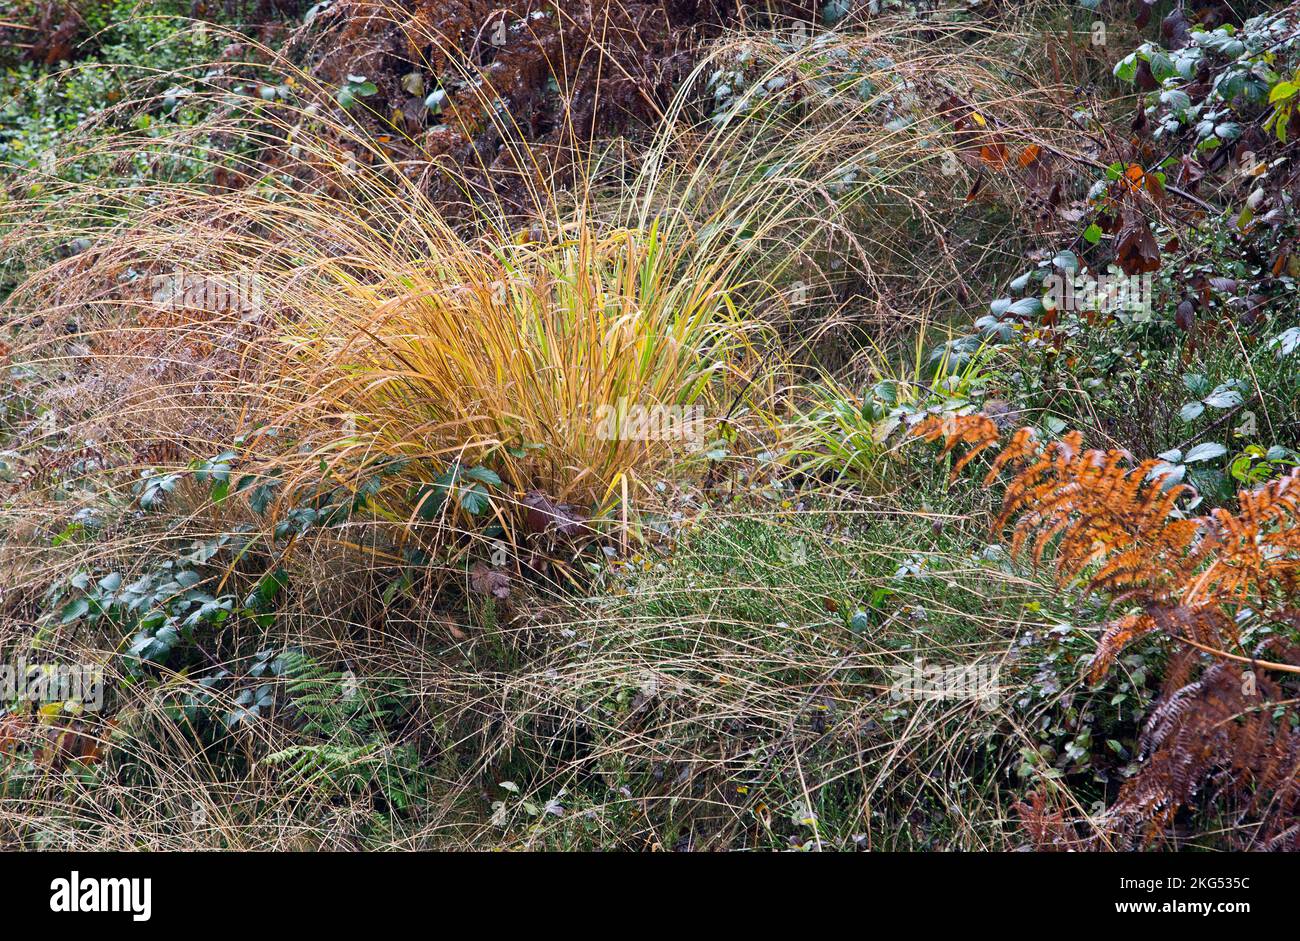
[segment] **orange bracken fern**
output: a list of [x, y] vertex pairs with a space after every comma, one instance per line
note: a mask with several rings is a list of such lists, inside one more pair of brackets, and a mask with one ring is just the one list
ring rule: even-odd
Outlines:
[[1239, 626], [1240, 614], [1293, 631], [1300, 626], [1300, 468], [1253, 491], [1239, 492], [1237, 513], [1221, 508], [1190, 517], [1178, 505], [1194, 488], [1167, 479], [1158, 460], [1135, 461], [1126, 451], [1084, 449], [1078, 431], [1044, 444], [1031, 428], [1020, 428], [1003, 447], [997, 425], [985, 414], [928, 417], [911, 429], [912, 436], [941, 443], [945, 457], [966, 446], [954, 464], [953, 477], [981, 453], [994, 453], [984, 485], [1009, 474], [995, 531], [1009, 529], [1012, 555], [1028, 555], [1037, 566], [1050, 549], [1059, 585], [1073, 584], [1106, 597], [1120, 613], [1103, 625], [1091, 669], [1092, 680], [1101, 681], [1124, 648], [1143, 636], [1157, 633], [1183, 642], [1169, 666], [1163, 689], [1147, 717], [1138, 743], [1142, 767], [1126, 784], [1089, 839], [1066, 835], [1039, 801], [1021, 805], [1032, 835], [1054, 828], [1054, 845], [1111, 845], [1107, 833], [1148, 843], [1166, 834], [1176, 812], [1213, 786], [1215, 798], [1227, 799], [1256, 825], [1245, 829], [1252, 848], [1300, 848], [1300, 737], [1285, 705], [1296, 698], [1280, 684], [1300, 672], [1300, 652], [1283, 641], [1281, 631], [1246, 652]]

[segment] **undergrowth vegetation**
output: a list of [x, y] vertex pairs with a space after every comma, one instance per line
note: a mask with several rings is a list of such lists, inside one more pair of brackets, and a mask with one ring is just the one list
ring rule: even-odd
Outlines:
[[714, 850], [1295, 849], [1297, 822], [1297, 470], [1300, 460], [1297, 187], [1300, 6], [1278, 3], [1035, 0], [1029, 3], [337, 3], [20, 3], [4, 12], [0, 117], [0, 664], [21, 679], [0, 700], [0, 845], [35, 848], [390, 848]]

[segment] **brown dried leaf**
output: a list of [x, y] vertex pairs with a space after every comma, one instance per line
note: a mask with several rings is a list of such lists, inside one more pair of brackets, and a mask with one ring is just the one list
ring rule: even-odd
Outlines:
[[1137, 212], [1129, 211], [1124, 213], [1124, 220], [1116, 240], [1117, 262], [1125, 274], [1132, 275], [1153, 272], [1161, 267], [1161, 257], [1159, 248], [1144, 218]]
[[505, 571], [487, 566], [483, 562], [478, 562], [470, 570], [470, 585], [472, 590], [477, 593], [503, 599], [509, 596], [510, 590], [510, 580], [508, 575]]

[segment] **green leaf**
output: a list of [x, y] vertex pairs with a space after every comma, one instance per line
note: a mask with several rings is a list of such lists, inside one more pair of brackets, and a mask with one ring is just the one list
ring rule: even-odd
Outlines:
[[66, 624], [70, 623], [82, 617], [88, 613], [90, 609], [90, 604], [87, 598], [78, 598], [66, 605], [61, 612], [61, 623]]
[[1022, 317], [1036, 317], [1041, 315], [1045, 309], [1040, 299], [1036, 298], [1023, 298], [1010, 305], [1007, 309], [1007, 313], [1013, 316]]
[[1270, 341], [1269, 345], [1278, 348], [1278, 356], [1286, 356], [1300, 348], [1300, 327], [1293, 327], [1284, 331]]
[[1165, 104], [1174, 112], [1181, 112], [1186, 110], [1191, 104], [1191, 100], [1188, 94], [1178, 89], [1172, 89], [1161, 93], [1160, 98], [1161, 102]]
[[1184, 422], [1192, 422], [1203, 414], [1205, 410], [1204, 404], [1198, 401], [1185, 403], [1181, 408], [1179, 413], [1180, 419]]
[[1300, 88], [1294, 83], [1290, 81], [1280, 81], [1270, 92], [1268, 102], [1272, 104], [1295, 97]]
[[1176, 76], [1178, 72], [1171, 57], [1162, 50], [1151, 50], [1148, 60], [1152, 74], [1156, 81], [1163, 83], [1166, 79]]
[[498, 474], [490, 469], [481, 466], [477, 466], [465, 472], [465, 476], [491, 486], [502, 486], [502, 481]]
[[1077, 272], [1079, 265], [1079, 260], [1077, 256], [1073, 251], [1063, 250], [1055, 256], [1052, 263], [1054, 267], [1059, 268], [1069, 273]]
[[280, 481], [272, 480], [255, 488], [249, 497], [249, 504], [251, 509], [258, 514], [264, 514], [270, 507], [274, 500], [275, 490], [280, 486]]
[[56, 547], [64, 544], [73, 539], [84, 530], [83, 524], [78, 522], [72, 522], [61, 532], [52, 538], [51, 544]]
[[1186, 464], [1215, 459], [1225, 454], [1228, 450], [1223, 444], [1215, 442], [1208, 442], [1196, 446], [1189, 450], [1185, 459]]
[[459, 504], [469, 515], [477, 515], [489, 507], [489, 499], [487, 489], [481, 484], [476, 483], [471, 487], [461, 490], [458, 495]]
[[288, 582], [288, 576], [284, 569], [276, 569], [262, 577], [257, 584], [245, 603], [246, 607], [253, 608], [264, 607], [274, 600], [280, 591]]
[[1243, 403], [1244, 397], [1241, 392], [1234, 388], [1221, 386], [1203, 400], [1206, 405], [1218, 409], [1233, 408]]
[[436, 483], [423, 485], [417, 490], [414, 498], [418, 507], [418, 515], [422, 520], [431, 521], [438, 517], [446, 498], [447, 490], [446, 485]]
[[1084, 230], [1083, 235], [1084, 240], [1092, 245], [1096, 245], [1101, 239], [1103, 234], [1101, 229], [1096, 223], [1092, 223]]

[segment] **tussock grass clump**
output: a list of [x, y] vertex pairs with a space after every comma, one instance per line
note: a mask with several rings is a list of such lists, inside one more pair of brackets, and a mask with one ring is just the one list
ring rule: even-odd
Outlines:
[[[967, 43], [970, 25], [833, 34], [802, 44], [774, 34], [729, 36], [702, 58], [649, 134], [600, 143], [574, 123], [559, 162], [532, 155], [508, 107], [484, 109], [498, 129], [481, 168], [513, 166], [510, 201], [438, 152], [455, 112], [431, 106], [378, 135], [366, 80], [331, 87], [244, 35], [215, 63], [141, 78], [126, 101], [96, 114], [56, 162], [11, 181], [2, 219], [8, 260], [22, 279], [13, 292], [6, 443], [15, 453], [5, 512], [23, 525], [34, 563], [5, 603], [5, 645], [108, 664], [113, 694], [103, 716], [23, 721], [6, 731], [6, 785], [22, 798], [2, 837], [18, 845], [380, 846], [911, 847], [1006, 845], [1002, 790], [1025, 718], [970, 702], [897, 704], [887, 674], [914, 655], [1005, 661], [1038, 586], [970, 561], [951, 543], [935, 549], [937, 581], [919, 589], [898, 557], [917, 548], [933, 520], [877, 504], [757, 519], [745, 502], [685, 533], [705, 505], [752, 483], [743, 460], [777, 442], [800, 360], [845, 322], [902, 332], [923, 315], [960, 306], [965, 287], [937, 287], [1005, 249], [947, 243], [943, 224], [991, 168], [980, 149], [1033, 134], [1042, 92], [1009, 84], [992, 46], [953, 64], [932, 43]], [[590, 553], [551, 537], [598, 530], [602, 515], [634, 533], [650, 508], [660, 512], [631, 574], [632, 539]], [[54, 759], [39, 742], [71, 729], [86, 761]], [[476, 562], [473, 540], [493, 540], [505, 559]], [[896, 530], [876, 540], [869, 521], [882, 511]], [[632, 432], [629, 412], [670, 418]], [[540, 574], [580, 572], [561, 589]]]
[[[618, 504], [623, 518], [640, 485], [731, 428], [754, 405], [767, 410], [786, 354], [773, 348], [770, 325], [790, 324], [792, 311], [837, 305], [849, 269], [875, 287], [877, 312], [898, 302], [872, 255], [885, 256], [889, 237], [873, 229], [892, 212], [934, 223], [931, 201], [913, 195], [928, 173], [941, 180], [942, 144], [967, 147], [931, 109], [947, 110], [930, 54], [906, 31], [898, 36], [848, 35], [802, 46], [760, 35], [725, 44], [697, 67], [652, 139], [629, 152], [587, 145], [571, 155], [584, 170], [571, 188], [534, 162], [526, 214], [463, 182], [464, 203], [434, 201], [426, 186], [431, 174], [455, 183], [455, 168], [417, 160], [356, 122], [337, 96], [274, 52], [240, 37], [245, 55], [186, 83], [94, 120], [87, 143], [8, 208], [36, 221], [9, 233], [10, 246], [36, 271], [11, 303], [40, 309], [44, 333], [31, 334], [17, 354], [39, 374], [71, 366], [104, 407], [57, 406], [61, 426], [111, 439], [117, 451], [105, 464], [182, 463], [218, 452], [241, 431], [272, 428], [278, 437], [254, 436], [256, 457], [290, 479], [318, 474], [322, 464], [346, 478], [351, 460], [406, 459], [381, 502], [397, 520], [420, 512], [419, 488], [436, 480], [451, 462], [483, 463], [518, 495], [535, 490], [598, 512]], [[1027, 104], [977, 55], [960, 77], [1011, 132], [1028, 125]], [[148, 174], [127, 191], [77, 179], [73, 166], [111, 163], [148, 161]], [[600, 418], [630, 408], [648, 416], [687, 410], [693, 420], [653, 433], [629, 434]], [[718, 110], [697, 122], [696, 90], [732, 75]], [[102, 130], [142, 111], [190, 116], [173, 122], [150, 117], [147, 134]], [[71, 256], [42, 268], [51, 246]], [[870, 219], [869, 245], [853, 232]]]
[[330, 443], [355, 452], [403, 456], [419, 466], [440, 467], [452, 459], [468, 465], [490, 464], [513, 491], [539, 490], [556, 500], [599, 509], [617, 495], [640, 494], [649, 476], [705, 446], [704, 435], [716, 427], [725, 388], [741, 388], [741, 362], [757, 365], [758, 325], [740, 315], [726, 259], [673, 244], [653, 225], [649, 231], [621, 230], [602, 233], [582, 225], [563, 241], [492, 249], [448, 240], [432, 246], [428, 262], [402, 272], [383, 271], [362, 280], [338, 270], [336, 287], [309, 306], [289, 337], [288, 386], [301, 391], [302, 405], [277, 423], [350, 416], [356, 435]]

